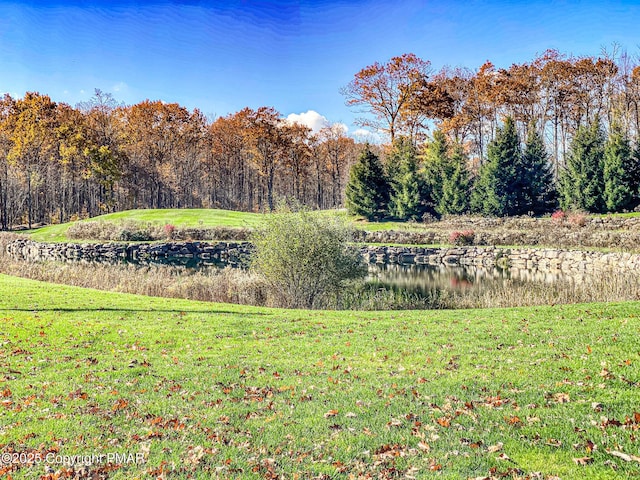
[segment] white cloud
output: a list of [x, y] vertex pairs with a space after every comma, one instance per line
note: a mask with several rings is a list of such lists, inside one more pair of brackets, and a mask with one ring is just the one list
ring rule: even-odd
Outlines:
[[358, 140], [358, 141], [363, 142], [367, 141], [371, 143], [377, 143], [381, 141], [381, 138], [380, 134], [376, 132], [372, 132], [368, 130], [363, 128], [359, 128], [353, 132], [352, 136]]
[[313, 110], [306, 111], [308, 112], [297, 114], [291, 114], [287, 116], [287, 121], [291, 123], [296, 123], [304, 125], [310, 128], [313, 133], [318, 133], [320, 129], [330, 124], [326, 117]]
[[125, 82], [119, 82], [112, 86], [112, 90], [115, 92], [120, 92], [125, 90], [129, 87], [128, 86]]

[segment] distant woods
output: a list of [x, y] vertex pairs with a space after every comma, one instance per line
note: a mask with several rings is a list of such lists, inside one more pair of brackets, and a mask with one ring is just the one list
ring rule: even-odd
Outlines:
[[366, 146], [349, 137], [341, 124], [328, 124], [318, 132], [288, 121], [272, 107], [249, 108], [215, 119], [207, 119], [198, 109], [191, 111], [177, 104], [149, 100], [130, 106], [120, 104], [109, 94], [97, 90], [91, 99], [74, 107], [52, 101], [46, 94], [28, 93], [22, 99], [5, 95], [0, 101], [0, 228], [5, 229], [17, 224], [52, 223], [129, 208], [214, 207], [250, 211], [270, 210], [279, 197], [293, 198], [313, 209], [347, 206], [371, 218], [391, 217], [404, 219], [472, 212], [490, 215], [544, 214], [559, 206], [597, 212], [630, 210], [638, 206], [640, 182], [640, 66], [635, 58], [616, 48], [597, 57], [571, 57], [549, 50], [529, 62], [501, 69], [488, 62], [476, 70], [444, 68], [434, 72], [429, 62], [410, 53], [362, 68], [342, 90], [347, 104], [364, 114], [358, 123], [383, 136], [388, 145]]
[[92, 216], [112, 211], [136, 208], [183, 208], [212, 207], [250, 211], [271, 210], [277, 197], [293, 198], [313, 208], [331, 208], [340, 206], [349, 166], [357, 156], [359, 147], [345, 132], [341, 125], [327, 125], [315, 134], [306, 126], [289, 123], [273, 108], [246, 109], [209, 122], [198, 110], [189, 111], [180, 105], [148, 100], [132, 106], [121, 105], [110, 95], [97, 90], [91, 100], [73, 107], [52, 101], [46, 94], [27, 93], [24, 98], [15, 99], [6, 94], [0, 101], [0, 228], [5, 229], [17, 224], [64, 222], [82, 216]]

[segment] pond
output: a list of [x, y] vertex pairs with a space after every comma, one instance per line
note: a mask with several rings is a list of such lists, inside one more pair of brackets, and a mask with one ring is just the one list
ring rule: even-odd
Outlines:
[[[435, 290], [455, 291], [462, 294], [480, 291], [502, 285], [507, 283], [512, 286], [540, 283], [550, 284], [562, 281], [574, 282], [581, 280], [580, 276], [566, 274], [558, 271], [554, 273], [516, 268], [506, 268], [471, 265], [405, 265], [392, 263], [382, 264], [369, 264], [366, 280], [369, 284], [385, 289], [415, 295], [419, 297], [426, 297]], [[215, 271], [227, 265], [211, 260], [169, 257], [133, 261], [129, 260], [123, 262], [139, 265], [148, 265], [173, 267], [187, 274], [199, 271]]]
[[555, 283], [561, 281], [576, 281], [575, 276], [570, 276], [561, 272], [553, 273], [522, 269], [511, 268], [487, 267], [471, 265], [465, 266], [376, 264], [369, 267], [368, 281], [379, 285], [384, 288], [415, 294], [422, 296], [434, 290], [447, 290], [461, 293], [480, 290], [507, 283], [511, 285], [518, 284], [523, 285], [529, 283]]

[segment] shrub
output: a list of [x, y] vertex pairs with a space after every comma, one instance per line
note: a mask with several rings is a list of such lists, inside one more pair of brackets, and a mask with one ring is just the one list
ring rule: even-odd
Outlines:
[[251, 262], [251, 270], [262, 276], [269, 285], [274, 305], [293, 308], [320, 308], [338, 294], [348, 280], [365, 277], [366, 270], [358, 250], [348, 243], [352, 240], [352, 232], [343, 219], [338, 217], [330, 217], [325, 214], [303, 210], [295, 212], [280, 207], [276, 213], [266, 215], [263, 226], [257, 229], [250, 238], [255, 249]]
[[149, 231], [145, 229], [137, 230], [131, 230], [127, 228], [124, 228], [120, 230], [119, 234], [116, 239], [120, 241], [146, 241], [153, 240], [153, 237]]
[[175, 225], [170, 224], [166, 224], [164, 227], [164, 232], [167, 239], [169, 240], [173, 239], [176, 228]]
[[579, 227], [583, 227], [586, 225], [587, 221], [587, 216], [584, 212], [578, 211], [574, 211], [576, 212], [571, 212], [568, 216], [568, 222], [573, 226]]
[[233, 240], [242, 241], [247, 239], [249, 235], [249, 230], [245, 228], [220, 226], [207, 228], [179, 227], [169, 224], [163, 226], [133, 221], [118, 222], [96, 221], [76, 222], [68, 227], [66, 234], [67, 239], [129, 241], [182, 240]]
[[552, 221], [557, 224], [561, 224], [565, 221], [567, 216], [565, 211], [561, 210], [558, 210], [552, 213], [551, 217]]
[[455, 231], [450, 234], [449, 239], [452, 244], [461, 246], [468, 245], [472, 245], [474, 241], [475, 236], [475, 232], [472, 230], [468, 230], [464, 231]]

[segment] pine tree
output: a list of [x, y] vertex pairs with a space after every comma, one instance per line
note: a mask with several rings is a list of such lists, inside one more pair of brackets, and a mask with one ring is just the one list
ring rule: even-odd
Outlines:
[[576, 132], [571, 145], [566, 167], [560, 174], [560, 190], [561, 198], [560, 202], [563, 209], [577, 208], [592, 212], [604, 212], [606, 207], [604, 195], [604, 171], [603, 167], [604, 147], [604, 136], [598, 119], [588, 126], [580, 126]]
[[349, 213], [363, 216], [369, 220], [380, 218], [384, 213], [386, 209], [389, 197], [389, 185], [382, 165], [378, 157], [367, 146], [360, 155], [357, 161], [351, 168], [349, 181], [346, 187], [346, 205]]
[[387, 171], [390, 187], [390, 195], [388, 213], [399, 220], [419, 219], [426, 210], [426, 204], [425, 199], [427, 194], [425, 181], [419, 171], [417, 153], [415, 148], [411, 141], [405, 137], [401, 137], [394, 142], [393, 150], [387, 159]]
[[453, 152], [449, 160], [450, 167], [448, 174], [442, 178], [442, 193], [436, 207], [437, 214], [444, 215], [448, 214], [459, 215], [465, 213], [469, 210], [470, 206], [469, 197], [471, 181], [469, 171], [467, 167], [467, 159], [462, 146], [458, 144], [454, 148]]
[[630, 184], [632, 191], [633, 195], [632, 206], [635, 207], [640, 203], [640, 142], [637, 142], [631, 158], [629, 178], [630, 178]]
[[521, 190], [523, 199], [523, 209], [518, 213], [525, 214], [531, 212], [536, 215], [540, 215], [554, 210], [557, 202], [557, 194], [549, 157], [541, 137], [534, 125], [530, 127], [525, 147], [522, 156], [522, 160], [521, 164], [523, 171]]
[[433, 140], [428, 144], [425, 157], [425, 177], [430, 195], [430, 203], [435, 207], [439, 204], [443, 194], [443, 187], [444, 179], [450, 177], [453, 172], [453, 168], [451, 168], [448, 153], [449, 146], [445, 135], [441, 130], [436, 130], [433, 135]]
[[508, 116], [504, 124], [488, 147], [487, 161], [480, 169], [478, 180], [471, 199], [473, 210], [484, 215], [504, 216], [517, 214], [522, 207], [523, 200], [519, 190], [522, 183], [521, 152], [520, 143], [513, 120]]
[[604, 195], [607, 211], [612, 212], [618, 212], [629, 208], [634, 201], [636, 196], [632, 179], [633, 171], [633, 158], [629, 140], [618, 125], [614, 125], [607, 140], [604, 151], [604, 164], [603, 168], [604, 188]]

